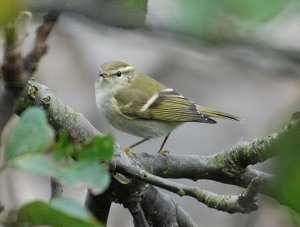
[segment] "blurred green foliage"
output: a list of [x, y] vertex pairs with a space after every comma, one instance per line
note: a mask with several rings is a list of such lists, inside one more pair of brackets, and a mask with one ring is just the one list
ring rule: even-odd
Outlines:
[[5, 149], [4, 160], [7, 165], [11, 165], [21, 159], [26, 157], [40, 154], [45, 152], [45, 151], [54, 141], [54, 132], [52, 128], [48, 124], [47, 119], [45, 113], [41, 109], [37, 108], [29, 108], [22, 114], [20, 119], [17, 124], [12, 131], [6, 144]]
[[24, 7], [23, 8], [23, 3], [21, 4], [20, 0], [0, 0], [0, 27], [5, 25], [10, 22], [13, 22], [17, 17], [19, 13]]
[[4, 166], [10, 168], [26, 172], [52, 177], [58, 181], [67, 184], [72, 187], [83, 186], [90, 188], [95, 193], [101, 193], [108, 185], [110, 181], [110, 177], [108, 171], [100, 161], [111, 161], [114, 151], [114, 140], [111, 135], [96, 137], [86, 144], [76, 148], [65, 133], [61, 134], [57, 143], [53, 144], [54, 140], [54, 131], [48, 123], [46, 116], [43, 110], [37, 107], [33, 107], [26, 110], [21, 116], [21, 118], [11, 133], [5, 149], [5, 159]]
[[[59, 136], [58, 142], [54, 142], [54, 131], [48, 123], [46, 115], [43, 109], [36, 107], [30, 107], [22, 113], [19, 120], [11, 132], [5, 147], [4, 162], [1, 170], [8, 168], [30, 173], [51, 177], [62, 183], [66, 184], [72, 187], [81, 186], [87, 187], [93, 192], [97, 194], [106, 189], [110, 182], [110, 175], [108, 171], [108, 162], [112, 159], [115, 147], [114, 138], [110, 135], [93, 138], [89, 143], [82, 145], [75, 141], [71, 141], [65, 132]], [[58, 226], [62, 227], [67, 226], [100, 226], [85, 210], [72, 201], [59, 198], [61, 199], [54, 200], [49, 204], [41, 201], [33, 202], [23, 206], [19, 212], [19, 216], [17, 221], [19, 226], [45, 225]]]
[[300, 112], [294, 115], [294, 120], [288, 127], [286, 133], [280, 139], [277, 144], [274, 145], [274, 149], [279, 150], [279, 155], [276, 168], [277, 179], [274, 186], [273, 184], [270, 189], [274, 197], [278, 199], [281, 203], [290, 207], [296, 211], [296, 212], [300, 213]]
[[[159, 26], [159, 20], [156, 26], [160, 29], [176, 32], [196, 38], [201, 38], [210, 41], [218, 41], [234, 39], [240, 39], [250, 35], [260, 25], [272, 19], [280, 14], [289, 6], [295, 11], [300, 11], [300, 4], [299, 0], [198, 0], [174, 0], [172, 4], [176, 6], [171, 9], [165, 8], [166, 18], [173, 18], [171, 24], [164, 21]], [[131, 28], [144, 27], [147, 23], [146, 19], [148, 11], [148, 0], [87, 0], [83, 1], [79, 0], [25, 0], [34, 9], [42, 10], [51, 8], [74, 12], [97, 20], [108, 25], [120, 27]], [[159, 11], [161, 20], [165, 17], [161, 8]], [[173, 9], [177, 11], [168, 12]], [[149, 10], [156, 10], [154, 7]]]
[[148, 0], [83, 0], [85, 1], [79, 0], [26, 0], [27, 4], [29, 4], [32, 8], [32, 9], [41, 11], [44, 9], [58, 9], [64, 11], [77, 13], [100, 21], [103, 23], [114, 26], [121, 27], [129, 28], [144, 27], [147, 14], [147, 10]]
[[207, 39], [217, 39], [232, 38], [248, 26], [252, 27], [268, 21], [281, 13], [288, 6], [292, 4], [299, 4], [298, 0], [236, 0], [185, 0], [179, 2], [182, 12], [182, 19], [179, 23], [174, 25], [175, 29], [182, 31], [190, 35], [198, 37], [203, 37]]
[[98, 227], [103, 226], [94, 219], [91, 214], [89, 214], [87, 210], [72, 200], [64, 198], [55, 198], [48, 203], [41, 201], [37, 201], [31, 202], [21, 207], [18, 213], [17, 226], [30, 226], [45, 225], [55, 227], [70, 227], [68, 226], [77, 227]]
[[107, 23], [115, 26], [128, 27], [143, 27], [144, 25], [147, 13], [147, 0], [100, 0], [99, 2], [103, 5], [99, 9], [99, 14], [102, 19]]

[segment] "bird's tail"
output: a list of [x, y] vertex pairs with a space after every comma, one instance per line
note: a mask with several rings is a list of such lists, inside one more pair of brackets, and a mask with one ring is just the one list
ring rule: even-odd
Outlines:
[[240, 118], [240, 117], [232, 115], [233, 114], [223, 113], [225, 112], [216, 111], [216, 110], [201, 106], [198, 106], [197, 104], [197, 110], [202, 114], [208, 117], [216, 118], [227, 119], [238, 121], [242, 120]]

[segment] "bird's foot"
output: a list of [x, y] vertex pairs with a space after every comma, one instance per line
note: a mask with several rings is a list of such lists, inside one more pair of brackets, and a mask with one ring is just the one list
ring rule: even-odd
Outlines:
[[158, 154], [167, 156], [167, 154], [168, 156], [170, 152], [168, 150], [164, 149], [160, 149], [158, 152]]
[[139, 156], [139, 154], [134, 152], [129, 148], [131, 147], [126, 147], [128, 148], [124, 148], [123, 150], [128, 156], [133, 157], [135, 158]]

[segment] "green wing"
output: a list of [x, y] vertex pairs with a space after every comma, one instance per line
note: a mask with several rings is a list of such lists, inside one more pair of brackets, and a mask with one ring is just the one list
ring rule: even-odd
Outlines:
[[203, 114], [198, 110], [198, 106], [191, 101], [176, 92], [171, 89], [161, 89], [160, 87], [161, 92], [154, 91], [150, 91], [145, 86], [145, 89], [127, 89], [127, 91], [124, 90], [121, 92], [123, 96], [117, 95], [115, 97], [120, 107], [120, 111], [126, 116], [131, 118], [151, 120], [169, 121], [176, 122], [194, 122], [217, 123], [214, 120]]
[[120, 108], [120, 112], [129, 118], [176, 122], [194, 122], [215, 123], [217, 122], [209, 117], [228, 119], [239, 121], [239, 117], [197, 105], [171, 89], [168, 89], [157, 81], [143, 74], [139, 73], [139, 76], [132, 79], [130, 85], [131, 85], [130, 89], [123, 89], [116, 94], [115, 98]]

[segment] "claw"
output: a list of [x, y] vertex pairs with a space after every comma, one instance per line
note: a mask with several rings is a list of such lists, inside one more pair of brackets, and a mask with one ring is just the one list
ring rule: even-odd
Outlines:
[[123, 150], [128, 156], [133, 157], [135, 158], [139, 156], [139, 154], [134, 152], [128, 147], [126, 148], [123, 149]]
[[158, 152], [158, 154], [167, 156], [168, 155], [171, 153], [169, 151], [164, 149], [160, 149]]

